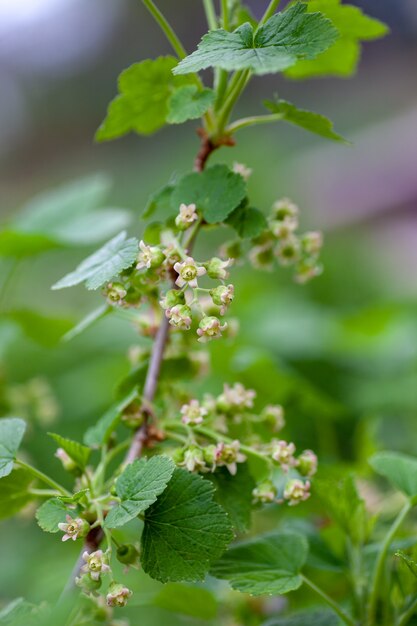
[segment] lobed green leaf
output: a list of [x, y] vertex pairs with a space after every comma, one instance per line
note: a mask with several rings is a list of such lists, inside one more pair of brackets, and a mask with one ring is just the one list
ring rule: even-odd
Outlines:
[[142, 540], [141, 560], [144, 571], [154, 578], [162, 582], [174, 581], [185, 581], [194, 582], [203, 579], [213, 561], [221, 555], [233, 537], [230, 521], [225, 511], [213, 500], [214, 486], [200, 476], [177, 468], [164, 492], [145, 513], [145, 523]]
[[251, 520], [252, 504], [252, 492], [255, 486], [255, 482], [249, 471], [247, 463], [243, 464], [239, 464], [236, 475], [232, 476], [226, 468], [218, 468], [214, 474], [210, 474], [206, 477], [212, 481], [216, 488], [215, 499], [225, 510], [228, 514], [235, 530], [242, 533], [249, 529]]
[[78, 442], [65, 438], [58, 434], [52, 433], [47, 434], [52, 437], [59, 447], [63, 449], [74, 462], [78, 465], [80, 469], [85, 469], [89, 459], [91, 453], [91, 449], [85, 446]]
[[182, 124], [188, 120], [197, 119], [203, 116], [214, 103], [216, 95], [214, 90], [206, 88], [201, 90], [195, 85], [186, 85], [176, 90], [171, 96], [168, 105], [168, 109], [167, 122], [171, 124]]
[[308, 545], [304, 536], [293, 533], [273, 533], [234, 545], [211, 567], [211, 573], [215, 576], [229, 581], [233, 589], [254, 595], [273, 594], [283, 594], [299, 588], [302, 583], [300, 572], [306, 561], [308, 552]]
[[52, 286], [52, 289], [56, 290], [73, 286], [85, 282], [87, 289], [93, 290], [97, 289], [107, 282], [119, 275], [123, 270], [128, 268], [133, 265], [137, 257], [138, 249], [138, 242], [136, 238], [126, 239], [126, 232], [123, 231], [90, 256], [85, 259], [74, 271], [67, 275]]
[[286, 75], [291, 78], [300, 79], [319, 76], [333, 76], [348, 77], [355, 73], [361, 54], [361, 41], [371, 40], [382, 37], [387, 34], [388, 30], [387, 26], [378, 20], [365, 15], [360, 8], [352, 5], [342, 4], [341, 0], [311, 0], [306, 4], [308, 13], [313, 13], [319, 11], [331, 20], [340, 33], [339, 39], [329, 48], [313, 60], [303, 59], [286, 71]]
[[58, 524], [66, 521], [67, 514], [74, 518], [77, 514], [77, 512], [74, 508], [70, 508], [60, 499], [56, 498], [52, 498], [43, 503], [36, 511], [36, 517], [38, 524], [43, 531], [51, 533], [55, 533], [59, 531]]
[[21, 419], [13, 417], [0, 419], [0, 478], [8, 476], [12, 472], [15, 459], [26, 429], [26, 423]]
[[109, 511], [105, 521], [105, 527], [114, 528], [122, 526], [146, 510], [156, 501], [157, 497], [163, 492], [172, 476], [175, 466], [173, 461], [167, 456], [154, 456], [148, 460], [144, 459], [137, 460], [127, 466], [116, 482], [116, 492], [121, 501]]
[[154, 133], [166, 124], [169, 111], [170, 98], [178, 88], [191, 83], [194, 79], [173, 76], [172, 70], [177, 64], [177, 59], [170, 56], [164, 56], [153, 60], [147, 60], [132, 65], [121, 73], [118, 80], [119, 95], [109, 104], [106, 118], [97, 131], [95, 137], [97, 141], [104, 141], [119, 138], [131, 132], [147, 135]]
[[201, 210], [206, 221], [211, 224], [221, 222], [227, 218], [239, 205], [246, 196], [246, 184], [242, 176], [233, 172], [225, 165], [215, 165], [200, 173], [196, 172], [187, 175], [180, 179], [171, 196], [171, 206], [177, 213], [181, 203], [189, 204], [196, 203], [197, 209]]
[[29, 487], [33, 480], [33, 475], [26, 470], [18, 468], [0, 480], [0, 520], [10, 517], [17, 513], [28, 504], [33, 497], [29, 492]]
[[272, 113], [281, 115], [283, 120], [303, 128], [308, 131], [314, 133], [331, 140], [347, 143], [347, 141], [333, 130], [333, 123], [326, 117], [320, 114], [297, 108], [296, 106], [284, 100], [277, 100], [275, 101], [265, 101], [265, 105]]
[[218, 67], [228, 71], [249, 70], [256, 74], [263, 74], [279, 72], [291, 67], [300, 59], [312, 59], [329, 48], [337, 40], [338, 33], [330, 20], [325, 18], [321, 13], [308, 13], [306, 3], [298, 2], [286, 10], [274, 15], [256, 31], [250, 23], [245, 23], [233, 32], [229, 32], [222, 29], [211, 31], [203, 37], [196, 51], [181, 61], [173, 70], [174, 74], [185, 74], [202, 70], [211, 67]]
[[267, 226], [266, 218], [262, 212], [255, 208], [243, 206], [235, 209], [229, 216], [225, 222], [234, 229], [242, 239], [253, 238], [259, 236], [264, 231]]
[[393, 452], [381, 452], [372, 456], [369, 462], [372, 468], [379, 474], [387, 478], [392, 485], [409, 497], [413, 499], [417, 497], [417, 458], [405, 454]]

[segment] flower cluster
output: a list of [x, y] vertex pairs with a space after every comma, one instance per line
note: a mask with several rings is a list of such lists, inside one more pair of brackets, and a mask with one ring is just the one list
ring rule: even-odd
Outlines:
[[[317, 231], [307, 232], [303, 234], [298, 234], [299, 220], [299, 209], [291, 200], [284, 198], [274, 204], [268, 219], [268, 227], [259, 236], [252, 240], [252, 247], [249, 253], [249, 258], [253, 266], [259, 269], [271, 270], [276, 258], [281, 266], [293, 266], [295, 270], [295, 280], [300, 283], [304, 283], [317, 276], [322, 272], [322, 267], [319, 262], [319, 257], [323, 242], [322, 234]], [[232, 250], [231, 243], [225, 250], [232, 256], [240, 256], [241, 250]]]
[[174, 453], [174, 459], [179, 467], [185, 467], [189, 472], [204, 473], [213, 472], [220, 467], [226, 467], [230, 474], [234, 476], [237, 472], [237, 464], [242, 463], [246, 461], [246, 457], [240, 450], [241, 443], [237, 440], [231, 441], [221, 441], [214, 445], [201, 446], [196, 444], [189, 445], [179, 450]]
[[[109, 563], [109, 554], [99, 549], [92, 552], [85, 551], [82, 556], [84, 563], [80, 570], [81, 576], [76, 578], [76, 584], [88, 595], [96, 592], [100, 587], [102, 583], [102, 575], [111, 574], [111, 569]], [[105, 599], [108, 607], [122, 607], [126, 606], [128, 599], [132, 595], [132, 591], [123, 585], [112, 581], [109, 586]]]
[[181, 330], [190, 330], [195, 316], [195, 309], [199, 311], [199, 322], [197, 330], [198, 340], [201, 344], [215, 339], [220, 338], [227, 327], [227, 323], [222, 323], [217, 315], [208, 314], [204, 307], [204, 299], [200, 298], [198, 294], [206, 294], [209, 298], [208, 306], [218, 308], [221, 317], [225, 314], [234, 297], [234, 286], [223, 284], [211, 289], [206, 289], [199, 286], [198, 279], [206, 275], [213, 280], [224, 281], [228, 276], [227, 268], [231, 265], [231, 260], [225, 261], [215, 257], [204, 263], [198, 263], [191, 255], [174, 262], [173, 269], [177, 276], [175, 282], [177, 289], [171, 289], [161, 298], [160, 303], [171, 326]]

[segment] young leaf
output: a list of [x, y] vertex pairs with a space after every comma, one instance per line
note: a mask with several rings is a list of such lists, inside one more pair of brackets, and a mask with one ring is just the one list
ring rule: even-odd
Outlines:
[[171, 201], [171, 197], [174, 189], [174, 185], [169, 183], [155, 193], [150, 196], [144, 211], [142, 215], [142, 219], [147, 219], [153, 215], [157, 212], [161, 212], [164, 217], [171, 211], [172, 213]]
[[177, 213], [181, 203], [190, 204], [194, 203], [203, 213], [205, 220], [209, 223], [222, 222], [242, 201], [246, 195], [246, 184], [242, 176], [233, 172], [225, 165], [215, 165], [200, 173], [194, 172], [183, 177], [178, 183], [171, 197], [171, 206]]
[[215, 499], [227, 512], [233, 525], [237, 532], [243, 532], [247, 531], [250, 525], [252, 505], [252, 492], [255, 486], [255, 482], [248, 470], [247, 463], [239, 464], [236, 475], [232, 476], [226, 468], [220, 468], [213, 474], [207, 476], [212, 481], [216, 488]]
[[353, 476], [347, 476], [338, 482], [334, 481], [316, 480], [314, 484], [315, 491], [325, 506], [326, 511], [331, 518], [343, 529], [355, 545], [362, 544], [366, 538], [369, 528], [364, 501], [360, 497], [357, 491]]
[[86, 259], [72, 272], [53, 285], [52, 289], [56, 290], [77, 285], [85, 281], [87, 289], [94, 290], [100, 287], [105, 283], [109, 281], [133, 264], [137, 258], [138, 248], [138, 242], [136, 238], [126, 239], [126, 232], [123, 231]]
[[175, 466], [171, 458], [164, 456], [155, 456], [148, 460], [140, 459], [127, 466], [116, 482], [116, 494], [122, 501], [110, 510], [105, 521], [105, 527], [114, 528], [122, 526], [147, 509], [156, 501], [158, 495], [163, 492], [172, 476]]
[[171, 583], [163, 586], [159, 592], [153, 600], [152, 604], [171, 612], [196, 618], [202, 620], [212, 620], [216, 618], [217, 614], [217, 604], [215, 596], [207, 589], [176, 583]]
[[71, 327], [71, 322], [67, 319], [48, 317], [35, 311], [26, 309], [14, 309], [8, 311], [0, 316], [10, 319], [18, 325], [25, 335], [25, 336], [42, 346], [49, 348], [55, 346], [61, 339], [65, 333]]
[[110, 407], [94, 426], [90, 427], [86, 432], [84, 436], [84, 443], [91, 447], [98, 447], [108, 442], [109, 438], [116, 428], [119, 422], [121, 415], [126, 408], [139, 396], [136, 388], [132, 389], [130, 388], [127, 394], [119, 401]]
[[291, 78], [300, 79], [318, 76], [333, 76], [348, 77], [355, 73], [361, 53], [361, 46], [360, 42], [380, 38], [387, 34], [388, 30], [387, 26], [378, 20], [364, 15], [360, 8], [350, 5], [342, 4], [341, 0], [311, 0], [306, 4], [308, 13], [319, 11], [330, 19], [339, 32], [341, 37], [328, 49], [313, 60], [301, 60], [295, 65], [286, 71], [286, 75]]
[[298, 613], [290, 617], [284, 617], [272, 618], [261, 625], [263, 626], [339, 626], [340, 622], [337, 616], [333, 613], [329, 611], [303, 611], [302, 613]]
[[81, 334], [97, 322], [105, 317], [113, 311], [113, 307], [106, 304], [104, 304], [99, 307], [84, 317], [82, 320], [63, 335], [62, 340], [66, 342], [70, 341]]
[[390, 452], [382, 452], [374, 455], [369, 462], [372, 468], [379, 474], [387, 478], [392, 485], [411, 498], [417, 497], [417, 458], [400, 453]]
[[310, 132], [314, 133], [326, 138], [341, 142], [347, 143], [344, 138], [333, 130], [333, 124], [329, 119], [322, 115], [298, 108], [294, 105], [284, 100], [277, 100], [275, 101], [265, 101], [264, 104], [272, 113], [281, 115], [283, 120], [295, 125], [299, 126]]
[[104, 201], [110, 187], [110, 182], [108, 178], [100, 173], [89, 177], [67, 183], [55, 189], [40, 194], [28, 202], [19, 213], [13, 224], [15, 230], [33, 237], [45, 236], [56, 245], [87, 245], [100, 242], [126, 226], [130, 220], [130, 215], [126, 210], [113, 208], [98, 208]]
[[78, 442], [65, 438], [58, 434], [52, 433], [47, 434], [52, 437], [58, 445], [59, 447], [63, 449], [74, 462], [78, 465], [80, 469], [84, 469], [88, 462], [91, 453], [91, 449], [83, 445]]
[[417, 563], [403, 552], [404, 551], [398, 550], [395, 554], [395, 556], [399, 557], [402, 561], [407, 567], [416, 579], [417, 577]]
[[58, 524], [66, 521], [66, 516], [69, 515], [74, 518], [78, 512], [72, 508], [68, 508], [62, 500], [57, 498], [53, 498], [43, 503], [36, 511], [36, 517], [38, 524], [42, 530], [46, 532], [55, 533], [59, 531]]
[[227, 579], [235, 590], [255, 595], [270, 594], [283, 594], [299, 588], [303, 582], [299, 572], [305, 563], [308, 552], [308, 545], [306, 540], [302, 535], [291, 533], [273, 533], [234, 545], [211, 567], [211, 573], [218, 578]]
[[198, 119], [213, 105], [216, 97], [215, 92], [211, 89], [207, 89], [199, 90], [196, 85], [185, 85], [177, 90], [172, 94], [168, 104], [168, 109], [167, 122], [171, 124], [180, 124], [192, 119]]
[[255, 208], [247, 207], [238, 207], [230, 214], [226, 221], [226, 223], [236, 230], [239, 236], [243, 239], [256, 237], [261, 234], [263, 230], [267, 227], [267, 222], [265, 217], [262, 212]]
[[0, 480], [0, 520], [10, 517], [21, 510], [32, 498], [28, 491], [30, 485], [34, 479], [29, 471], [22, 469], [16, 469], [10, 474]]
[[0, 257], [7, 257], [24, 258], [29, 256], [33, 256], [58, 247], [57, 242], [47, 236], [39, 234], [22, 232], [16, 230], [8, 229], [0, 232]]
[[22, 419], [12, 417], [0, 419], [0, 478], [7, 476], [12, 472], [15, 458], [26, 429], [26, 424]]
[[222, 29], [211, 31], [204, 36], [197, 50], [180, 62], [172, 71], [176, 74], [185, 74], [212, 67], [218, 67], [228, 71], [249, 69], [256, 74], [275, 73], [291, 67], [300, 59], [312, 59], [329, 48], [337, 38], [338, 34], [331, 21], [319, 13], [308, 13], [306, 4], [298, 2], [286, 10], [273, 16], [256, 32], [248, 22], [231, 33]]
[[119, 95], [109, 104], [107, 116], [97, 131], [95, 138], [99, 141], [111, 140], [122, 136], [132, 131], [146, 135], [151, 134], [160, 129], [167, 122], [168, 104], [171, 96], [177, 88], [190, 83], [192, 79], [181, 77], [175, 77], [172, 72], [177, 63], [176, 58], [169, 56], [153, 59], [134, 64], [121, 73], [118, 80]]
[[199, 476], [178, 468], [174, 472], [171, 480], [163, 493], [145, 514], [145, 524], [142, 536], [142, 545], [141, 560], [144, 571], [154, 578], [162, 582], [175, 581], [185, 581], [194, 582], [203, 579], [213, 561], [219, 557], [233, 537], [230, 523], [227, 514], [213, 499], [214, 486]]

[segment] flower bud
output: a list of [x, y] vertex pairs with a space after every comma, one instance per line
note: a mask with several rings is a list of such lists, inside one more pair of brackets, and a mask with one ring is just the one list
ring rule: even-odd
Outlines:
[[298, 456], [298, 464], [297, 469], [302, 476], [312, 477], [317, 471], [318, 463], [318, 459], [315, 453], [311, 450], [305, 450]]
[[195, 445], [189, 445], [183, 452], [184, 460], [177, 464], [184, 467], [190, 472], [203, 472], [207, 471], [204, 458], [203, 451], [199, 446]]
[[217, 406], [218, 410], [228, 413], [232, 412], [244, 411], [249, 408], [253, 408], [256, 393], [254, 390], [246, 389], [241, 383], [237, 383], [232, 386], [225, 384], [224, 387], [223, 392], [217, 399]]
[[190, 227], [190, 225], [198, 219], [198, 216], [196, 212], [196, 204], [185, 205], [187, 204], [181, 204], [179, 209], [179, 213], [175, 219], [175, 224], [179, 230], [185, 230]]
[[240, 443], [237, 439], [229, 443], [221, 442], [216, 445], [216, 467], [225, 466], [233, 477], [237, 472], [237, 464], [246, 461], [246, 456], [240, 452]]
[[227, 285], [221, 285], [215, 288], [210, 290], [210, 295], [214, 304], [220, 307], [220, 314], [223, 315], [226, 313], [228, 307], [234, 298], [234, 286], [231, 284]]
[[187, 305], [177, 305], [172, 308], [166, 310], [166, 316], [169, 320], [169, 323], [176, 328], [184, 330], [189, 330], [191, 326], [192, 320], [192, 313], [191, 308]]
[[133, 592], [128, 588], [120, 584], [116, 583], [112, 583], [109, 588], [106, 598], [107, 605], [113, 607], [124, 607], [127, 603]]
[[295, 467], [297, 465], [297, 461], [294, 457], [295, 449], [295, 445], [292, 443], [288, 443], [285, 441], [282, 440], [278, 441], [273, 441], [271, 446], [272, 450], [272, 459], [280, 464], [283, 471], [287, 472], [291, 467]]
[[282, 406], [278, 405], [267, 405], [263, 410], [260, 416], [261, 419], [271, 425], [273, 431], [278, 432], [283, 429], [285, 425], [284, 412]]
[[233, 165], [233, 172], [240, 175], [246, 182], [249, 179], [252, 174], [253, 170], [249, 168], [243, 164], [236, 162]]
[[217, 455], [217, 446], [215, 445], [208, 445], [203, 448], [203, 457], [205, 462], [212, 472], [216, 469]]
[[314, 259], [308, 259], [304, 260], [297, 264], [296, 268], [295, 281], [300, 284], [304, 284], [308, 282], [314, 278], [321, 275], [323, 271], [323, 266], [315, 261]]
[[222, 333], [227, 327], [227, 323], [222, 324], [218, 318], [214, 316], [205, 316], [200, 322], [199, 327], [196, 332], [199, 336], [198, 342], [204, 343], [214, 339], [220, 338]]
[[284, 492], [284, 499], [288, 501], [289, 506], [294, 506], [298, 504], [303, 501], [307, 500], [310, 496], [310, 485], [309, 481], [304, 482], [298, 479], [293, 479], [288, 482], [285, 487]]
[[299, 240], [295, 235], [281, 241], [276, 248], [275, 253], [279, 261], [282, 266], [287, 266], [293, 264], [299, 260], [300, 254], [301, 249]]
[[76, 585], [82, 589], [86, 593], [90, 593], [98, 590], [101, 586], [102, 582], [100, 578], [96, 579], [92, 579], [88, 574], [84, 574], [80, 577], [76, 577], [75, 580]]
[[111, 305], [120, 305], [124, 303], [124, 299], [127, 295], [127, 291], [122, 283], [108, 283], [106, 291], [107, 302]]
[[229, 274], [225, 269], [232, 265], [233, 261], [230, 257], [227, 261], [223, 261], [223, 260], [217, 257], [213, 257], [209, 262], [205, 264], [207, 271], [208, 276], [213, 279], [225, 280]]
[[275, 501], [277, 495], [277, 491], [272, 481], [270, 480], [264, 480], [256, 486], [252, 493], [254, 504], [258, 503], [262, 504], [271, 503]]
[[116, 556], [119, 561], [124, 564], [129, 565], [135, 564], [137, 561], [139, 556], [139, 552], [133, 544], [124, 544], [119, 546], [117, 550]]
[[304, 234], [301, 238], [301, 243], [303, 250], [307, 255], [316, 256], [319, 254], [323, 245], [323, 234], [318, 231], [312, 231]]
[[138, 257], [138, 262], [136, 266], [137, 269], [153, 269], [157, 268], [161, 266], [165, 259], [165, 255], [159, 247], [146, 245], [142, 239], [139, 244], [140, 250]]
[[268, 244], [253, 247], [249, 253], [249, 260], [254, 268], [264, 270], [271, 271], [273, 267], [274, 260], [275, 260], [273, 247], [270, 243], [266, 243]]
[[69, 472], [74, 473], [78, 473], [79, 469], [77, 465], [66, 452], [63, 448], [58, 448], [55, 453], [55, 457], [60, 460], [64, 469]]
[[185, 297], [183, 292], [177, 289], [173, 289], [168, 291], [165, 295], [160, 301], [160, 305], [164, 310], [172, 308], [177, 305], [185, 304]]
[[274, 203], [271, 213], [271, 219], [275, 220], [282, 221], [289, 218], [294, 219], [298, 219], [299, 210], [298, 206], [289, 199], [288, 198], [284, 198]]

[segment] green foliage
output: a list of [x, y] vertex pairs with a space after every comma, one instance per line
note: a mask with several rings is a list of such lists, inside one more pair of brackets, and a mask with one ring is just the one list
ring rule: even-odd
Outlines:
[[21, 210], [5, 231], [0, 231], [0, 255], [19, 257], [34, 255], [56, 247], [88, 245], [100, 242], [126, 226], [130, 221], [130, 215], [126, 210], [113, 208], [100, 208], [103, 204], [110, 187], [110, 180], [103, 175], [98, 174], [67, 183], [55, 189], [42, 193], [27, 203]]
[[326, 51], [313, 60], [301, 60], [295, 65], [286, 71], [286, 75], [291, 78], [301, 79], [318, 76], [327, 76], [331, 75], [343, 77], [349, 77], [356, 71], [361, 51], [361, 42], [380, 38], [387, 34], [388, 30], [387, 26], [378, 20], [367, 16], [358, 7], [342, 4], [342, 0], [311, 0], [306, 4], [308, 12], [313, 13], [319, 11], [332, 21], [340, 34], [338, 40]]
[[50, 348], [56, 345], [61, 339], [71, 326], [71, 322], [66, 319], [55, 317], [50, 317], [29, 309], [13, 309], [0, 314], [2, 318], [9, 319], [18, 325], [22, 330], [25, 336], [44, 347]]
[[276, 100], [274, 101], [265, 101], [265, 105], [272, 113], [281, 115], [283, 120], [326, 138], [336, 141], [346, 143], [345, 138], [333, 131], [333, 124], [329, 119], [322, 115], [298, 108], [294, 105], [284, 100]]
[[165, 490], [155, 503], [145, 512], [145, 525], [143, 530], [141, 559], [143, 568], [151, 577], [163, 582], [174, 581], [195, 581], [202, 580], [209, 569], [211, 563], [219, 557], [233, 537], [231, 526], [226, 513], [213, 499], [215, 489], [209, 482], [198, 476], [177, 468]]
[[417, 563], [402, 551], [398, 550], [395, 554], [395, 556], [399, 557], [416, 579], [417, 577]]
[[74, 286], [79, 284], [85, 282], [87, 289], [93, 290], [97, 289], [110, 280], [120, 274], [123, 270], [128, 268], [135, 262], [138, 251], [138, 242], [136, 238], [126, 239], [126, 233], [122, 232], [108, 242], [101, 248], [84, 260], [74, 271], [67, 275], [52, 286], [52, 289], [56, 290]]
[[55, 533], [59, 531], [58, 524], [65, 522], [68, 515], [74, 518], [76, 515], [77, 511], [72, 508], [70, 508], [61, 500], [57, 498], [53, 498], [43, 503], [36, 511], [36, 517], [38, 524], [43, 531], [51, 533]]
[[154, 605], [169, 611], [183, 615], [203, 620], [211, 620], [216, 618], [217, 614], [217, 603], [214, 595], [208, 590], [203, 588], [190, 586], [178, 583], [170, 583], [163, 586], [160, 591], [153, 600]]
[[265, 217], [262, 212], [255, 208], [243, 206], [235, 209], [226, 220], [227, 224], [236, 230], [237, 234], [243, 239], [250, 238], [254, 238], [260, 235], [267, 226], [267, 222]]
[[211, 573], [217, 577], [228, 580], [235, 590], [255, 595], [272, 594], [284, 594], [299, 588], [302, 583], [300, 572], [305, 563], [308, 552], [308, 544], [303, 536], [295, 533], [275, 533], [246, 541], [231, 547], [211, 568]]
[[176, 90], [172, 95], [169, 101], [169, 109], [167, 117], [167, 122], [171, 124], [180, 124], [192, 119], [200, 118], [214, 103], [216, 95], [212, 89], [205, 89], [201, 90], [195, 85], [186, 85]]
[[152, 194], [149, 198], [146, 206], [142, 216], [143, 219], [147, 219], [152, 216], [156, 213], [162, 213], [164, 217], [171, 211], [172, 213], [171, 198], [174, 188], [174, 184], [166, 184], [163, 188]]
[[95, 324], [97, 322], [105, 317], [114, 309], [109, 305], [105, 304], [97, 308], [82, 319], [79, 323], [74, 326], [62, 337], [63, 341], [70, 341], [78, 336]]
[[171, 98], [178, 89], [194, 81], [187, 78], [174, 76], [172, 71], [177, 64], [177, 60], [169, 55], [152, 60], [148, 60], [134, 64], [121, 73], [118, 80], [119, 95], [110, 103], [106, 117], [96, 134], [96, 141], [103, 141], [115, 139], [133, 131], [137, 133], [147, 135], [155, 132], [165, 125], [169, 114], [175, 112], [175, 102], [172, 109]]
[[279, 72], [292, 66], [301, 58], [312, 59], [329, 48], [337, 38], [337, 32], [331, 22], [319, 13], [307, 13], [307, 7], [304, 3], [298, 2], [283, 12], [275, 15], [256, 31], [249, 23], [244, 24], [231, 34], [223, 29], [211, 31], [204, 36], [196, 51], [182, 61], [173, 70], [175, 74], [185, 74], [212, 67], [218, 67], [228, 71], [241, 70], [250, 70], [256, 74], [263, 74]]
[[302, 613], [298, 613], [290, 617], [278, 618], [273, 618], [264, 623], [262, 626], [339, 626], [340, 622], [336, 615], [328, 611], [303, 611]]
[[187, 175], [180, 179], [171, 196], [171, 206], [176, 213], [181, 203], [190, 204], [194, 203], [203, 213], [205, 220], [211, 224], [221, 222], [227, 218], [239, 205], [246, 196], [246, 184], [241, 176], [234, 173], [225, 165], [216, 165], [199, 173], [195, 172]]
[[133, 463], [128, 465], [116, 482], [116, 492], [121, 501], [109, 511], [105, 521], [105, 527], [112, 528], [122, 526], [142, 513], [153, 504], [166, 487], [173, 473], [175, 465], [169, 457], [163, 456], [155, 456], [148, 460], [144, 459], [137, 460]]
[[63, 449], [73, 461], [77, 464], [80, 469], [85, 469], [89, 459], [91, 453], [91, 449], [83, 445], [78, 442], [65, 438], [58, 434], [52, 433], [47, 433], [52, 437], [59, 447]]
[[387, 478], [390, 483], [414, 501], [417, 496], [417, 459], [413, 457], [404, 454], [392, 452], [382, 452], [374, 455], [369, 462], [372, 468], [379, 474]]
[[7, 476], [12, 472], [15, 459], [26, 429], [26, 425], [24, 421], [18, 418], [10, 417], [12, 418], [5, 418], [0, 420], [0, 478]]
[[84, 435], [84, 442], [85, 444], [94, 448], [106, 444], [119, 423], [123, 411], [139, 396], [136, 388], [130, 390], [122, 399], [111, 406], [95, 425], [89, 428]]
[[365, 540], [369, 532], [369, 524], [364, 501], [358, 494], [353, 476], [349, 475], [339, 481], [325, 480], [317, 480], [314, 487], [317, 494], [325, 506], [325, 510], [329, 515], [344, 531], [350, 538], [355, 545], [361, 545]]
[[225, 510], [228, 514], [235, 530], [242, 533], [248, 530], [251, 522], [252, 500], [253, 499], [252, 492], [255, 487], [255, 482], [250, 473], [247, 464], [239, 464], [236, 475], [232, 476], [226, 468], [220, 468], [213, 474], [208, 476], [216, 488], [215, 499]]
[[30, 485], [33, 480], [33, 476], [27, 471], [23, 469], [16, 469], [11, 473], [4, 477], [0, 481], [0, 519], [4, 519], [14, 515], [27, 505], [32, 498], [28, 491]]

